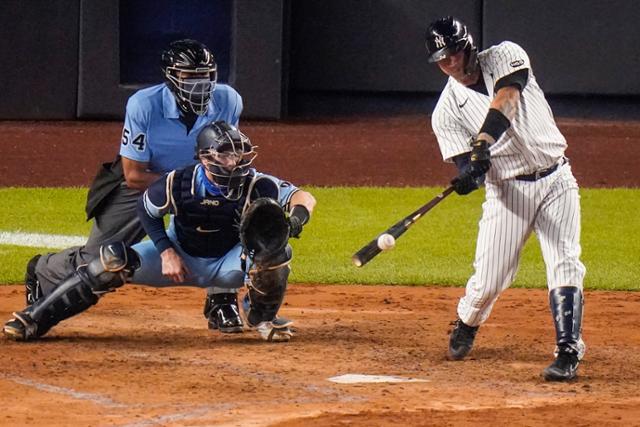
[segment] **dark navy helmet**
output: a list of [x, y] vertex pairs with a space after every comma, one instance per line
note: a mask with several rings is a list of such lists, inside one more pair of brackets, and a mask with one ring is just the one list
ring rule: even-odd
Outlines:
[[205, 126], [197, 136], [196, 158], [200, 160], [210, 174], [213, 182], [220, 190], [223, 196], [230, 200], [237, 200], [242, 197], [251, 165], [257, 154], [249, 138], [233, 126], [223, 121], [216, 121]]
[[473, 40], [466, 27], [460, 20], [450, 17], [441, 18], [431, 23], [427, 30], [425, 45], [428, 53], [428, 58], [429, 62], [437, 62], [464, 49], [475, 49]]
[[161, 66], [164, 78], [166, 83], [173, 93], [179, 106], [184, 112], [202, 115], [206, 113], [211, 96], [217, 80], [217, 66], [212, 52], [203, 44], [195, 40], [185, 39], [172, 42], [163, 52], [161, 58]]

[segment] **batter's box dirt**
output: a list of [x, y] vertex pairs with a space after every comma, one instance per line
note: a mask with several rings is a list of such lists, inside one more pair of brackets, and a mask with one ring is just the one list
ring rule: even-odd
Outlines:
[[[290, 343], [265, 343], [253, 332], [226, 336], [208, 331], [201, 313], [204, 291], [197, 289], [158, 289], [128, 286], [104, 297], [95, 308], [54, 328], [46, 338], [34, 343], [16, 343], [1, 339], [0, 401], [3, 405], [1, 425], [105, 425], [128, 426], [171, 425], [277, 426], [504, 425], [547, 426], [562, 419], [563, 425], [638, 425], [640, 418], [640, 349], [638, 328], [624, 328], [620, 325], [640, 325], [639, 293], [586, 292], [585, 337], [589, 349], [575, 382], [564, 384], [544, 383], [539, 373], [551, 361], [554, 333], [544, 290], [509, 289], [498, 303], [488, 323], [481, 328], [470, 359], [460, 362], [445, 361], [447, 331], [463, 288], [294, 285], [289, 290], [283, 314], [296, 320], [297, 334]], [[23, 303], [22, 286], [1, 286], [0, 291], [0, 317], [6, 318]], [[413, 382], [337, 383], [328, 379], [349, 374], [422, 380]]]

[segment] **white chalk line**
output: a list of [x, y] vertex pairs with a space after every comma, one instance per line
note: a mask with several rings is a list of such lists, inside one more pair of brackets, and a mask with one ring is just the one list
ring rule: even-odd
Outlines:
[[108, 397], [98, 394], [78, 391], [70, 388], [56, 386], [9, 374], [0, 373], [0, 377], [18, 384], [35, 388], [35, 389], [51, 393], [68, 396], [80, 400], [88, 401], [105, 407], [116, 408], [124, 408], [130, 406], [116, 401]]
[[15, 245], [20, 246], [53, 248], [60, 249], [75, 246], [83, 246], [86, 242], [87, 238], [83, 236], [65, 235], [38, 233], [32, 233], [16, 231], [0, 231], [0, 244]]

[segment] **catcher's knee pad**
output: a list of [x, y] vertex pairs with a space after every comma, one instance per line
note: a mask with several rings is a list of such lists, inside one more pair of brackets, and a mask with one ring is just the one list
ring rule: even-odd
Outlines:
[[290, 269], [289, 265], [292, 255], [291, 247], [288, 244], [280, 253], [263, 263], [256, 265], [249, 271], [250, 279], [249, 291], [248, 295], [249, 299], [249, 308], [246, 314], [247, 319], [252, 327], [264, 321], [272, 321], [275, 317], [284, 299]]
[[102, 245], [100, 249], [100, 256], [81, 266], [50, 293], [37, 301], [22, 312], [17, 313], [16, 318], [31, 325], [25, 324], [27, 331], [32, 331], [32, 335], [36, 337], [44, 335], [49, 329], [61, 321], [80, 313], [84, 311], [96, 303], [101, 295], [123, 285], [127, 279], [139, 265], [139, 259], [134, 251], [127, 248], [121, 243]]
[[583, 295], [581, 289], [573, 286], [557, 287], [549, 292], [549, 298], [550, 306], [555, 326], [556, 334], [556, 343], [561, 350], [563, 347], [578, 351], [579, 342], [581, 341], [581, 333], [583, 306]]

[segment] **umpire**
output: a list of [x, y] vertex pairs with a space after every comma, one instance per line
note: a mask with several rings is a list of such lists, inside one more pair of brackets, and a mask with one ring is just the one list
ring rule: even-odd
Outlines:
[[[101, 244], [121, 241], [128, 246], [140, 241], [146, 234], [136, 213], [136, 203], [141, 194], [150, 184], [169, 171], [194, 163], [193, 153], [198, 133], [207, 124], [221, 119], [237, 127], [242, 109], [242, 99], [234, 89], [224, 84], [217, 84], [217, 66], [212, 52], [203, 44], [194, 40], [186, 39], [172, 42], [162, 53], [161, 64], [164, 83], [140, 90], [128, 99], [119, 155], [113, 162], [102, 165], [89, 190], [86, 207], [87, 219], [95, 219], [86, 245], [66, 249], [60, 252], [34, 256], [27, 265], [25, 281], [27, 304], [32, 304], [40, 295], [49, 293], [53, 287], [97, 255]], [[243, 323], [238, 315], [236, 295], [224, 289], [209, 288], [205, 309], [211, 328], [219, 327], [222, 332], [236, 331]], [[220, 319], [224, 325], [218, 325]]]

